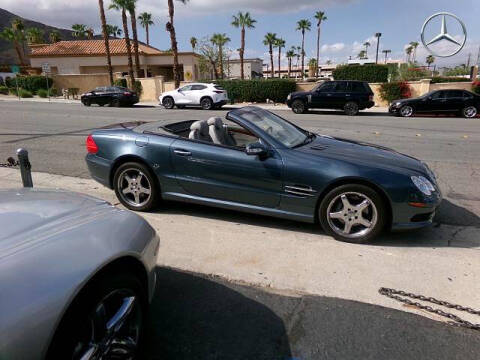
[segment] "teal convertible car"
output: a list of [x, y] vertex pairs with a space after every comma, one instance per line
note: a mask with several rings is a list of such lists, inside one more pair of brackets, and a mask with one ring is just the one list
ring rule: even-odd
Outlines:
[[419, 228], [431, 223], [437, 207], [441, 201], [441, 194], [434, 175], [427, 165], [416, 159], [384, 147], [316, 134], [304, 130], [271, 112], [255, 107], [246, 107], [229, 112], [225, 118], [121, 124], [93, 132], [86, 140], [88, 154], [86, 160], [92, 177], [109, 188], [114, 189], [120, 202], [130, 210], [147, 211], [154, 209], [163, 199], [202, 204], [311, 223], [319, 222], [326, 232], [339, 240], [360, 243], [368, 242], [386, 229], [397, 230]]

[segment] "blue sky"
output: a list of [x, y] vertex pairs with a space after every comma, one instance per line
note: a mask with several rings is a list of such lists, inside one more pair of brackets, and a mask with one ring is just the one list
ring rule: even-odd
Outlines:
[[[374, 57], [375, 45], [373, 35], [376, 31], [383, 33], [380, 44], [380, 49], [392, 49], [391, 57], [395, 59], [404, 58], [404, 47], [411, 41], [420, 41], [420, 29], [425, 19], [432, 14], [439, 11], [446, 11], [454, 13], [464, 21], [467, 27], [468, 39], [465, 49], [457, 56], [445, 60], [437, 59], [440, 65], [462, 64], [467, 61], [468, 53], [472, 53], [472, 61], [476, 60], [480, 38], [480, 0], [398, 0], [295, 0], [190, 0], [186, 6], [176, 1], [176, 26], [180, 50], [190, 50], [189, 40], [191, 36], [203, 38], [215, 32], [226, 33], [232, 40], [227, 46], [236, 50], [240, 44], [240, 32], [230, 25], [232, 15], [239, 11], [249, 11], [257, 21], [256, 28], [247, 32], [247, 56], [265, 58], [267, 49], [261, 43], [266, 32], [273, 32], [287, 41], [287, 48], [293, 45], [300, 45], [302, 35], [295, 29], [298, 19], [307, 18], [312, 21], [312, 31], [306, 34], [306, 57], [314, 57], [316, 46], [316, 30], [313, 15], [316, 10], [324, 10], [328, 19], [322, 26], [322, 47], [321, 57], [323, 61], [329, 59], [335, 62], [343, 62], [351, 55], [355, 57], [362, 48], [361, 44], [368, 39], [372, 44], [368, 54]], [[99, 24], [97, 9], [98, 0], [87, 0], [69, 3], [63, 0], [37, 0], [34, 8], [31, 4], [31, 0], [0, 0], [0, 7], [28, 18], [45, 22], [52, 25], [67, 27], [76, 22], [84, 23], [98, 30]], [[146, 11], [153, 12], [156, 25], [151, 29], [151, 44], [164, 50], [170, 47], [168, 34], [163, 30], [166, 19], [166, 0], [138, 0], [137, 12]], [[120, 14], [108, 10], [107, 14], [108, 22], [120, 24]], [[417, 55], [418, 61], [424, 61], [427, 51], [420, 44]], [[452, 33], [459, 34], [453, 23], [449, 29]], [[432, 34], [437, 31], [435, 27], [440, 25], [432, 24]], [[143, 30], [140, 30], [140, 38], [144, 38]], [[104, 0], [107, 7], [109, 0]]]

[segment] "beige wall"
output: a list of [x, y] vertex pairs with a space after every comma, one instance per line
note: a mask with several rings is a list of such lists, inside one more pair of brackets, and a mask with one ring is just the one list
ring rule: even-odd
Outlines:
[[108, 74], [88, 74], [84, 75], [53, 75], [54, 86], [59, 90], [71, 88], [79, 88], [79, 93], [83, 93], [93, 89], [99, 86], [108, 86], [110, 83]]

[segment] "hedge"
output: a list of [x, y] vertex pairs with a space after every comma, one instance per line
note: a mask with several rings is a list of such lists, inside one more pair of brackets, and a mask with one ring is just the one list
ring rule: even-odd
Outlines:
[[287, 96], [292, 92], [296, 92], [296, 85], [295, 81], [283, 79], [253, 79], [251, 80], [216, 80], [214, 82], [226, 90], [230, 99], [235, 102], [264, 102], [268, 99], [278, 103], [282, 103], [286, 102]]
[[384, 65], [378, 65], [372, 64], [370, 65], [348, 65], [338, 66], [333, 72], [333, 76], [335, 80], [354, 80], [370, 82], [387, 82], [389, 70], [388, 66]]
[[468, 78], [460, 77], [432, 77], [431, 82], [432, 84], [439, 83], [458, 82], [468, 82], [472, 81]]
[[120, 79], [115, 79], [113, 85], [116, 86], [123, 87], [127, 88], [127, 80], [124, 78], [118, 78]]
[[8, 88], [4, 86], [0, 86], [0, 94], [4, 95], [8, 95], [9, 92]]
[[29, 91], [24, 89], [19, 89], [19, 96], [22, 98], [32, 98], [33, 96], [32, 92]]
[[480, 81], [474, 81], [472, 85], [472, 91], [475, 93], [480, 95]]
[[[35, 93], [40, 89], [47, 89], [47, 79], [43, 76], [17, 76], [18, 87], [29, 91]], [[11, 78], [7, 80], [7, 87], [17, 87], [15, 78]], [[53, 86], [53, 81], [50, 77], [48, 80], [48, 86], [51, 87]]]
[[37, 92], [37, 95], [41, 98], [45, 98], [49, 95], [48, 94], [47, 90], [43, 89], [39, 89]]
[[379, 91], [381, 98], [386, 101], [391, 102], [394, 100], [402, 99], [411, 97], [411, 89], [407, 82], [401, 81], [395, 82], [385, 83], [381, 84]]

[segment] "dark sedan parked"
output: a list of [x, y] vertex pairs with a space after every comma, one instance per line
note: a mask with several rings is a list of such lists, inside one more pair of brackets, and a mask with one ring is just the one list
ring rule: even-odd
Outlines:
[[399, 116], [410, 117], [417, 113], [456, 113], [466, 118], [472, 118], [476, 117], [480, 108], [480, 96], [465, 90], [438, 90], [426, 94], [420, 97], [416, 98], [397, 100], [393, 101], [389, 108], [389, 113]]
[[139, 102], [139, 98], [135, 92], [123, 87], [114, 86], [110, 87], [98, 87], [91, 91], [81, 95], [81, 101], [85, 106], [89, 106], [92, 104], [97, 104], [100, 106], [108, 105], [118, 107], [125, 105], [127, 106], [131, 106]]
[[311, 223], [320, 222], [327, 233], [340, 240], [359, 243], [370, 241], [386, 228], [401, 229], [419, 228], [430, 224], [441, 199], [441, 194], [434, 175], [426, 165], [418, 160], [384, 147], [311, 133], [298, 127], [275, 114], [256, 107], [247, 107], [229, 112], [225, 119], [160, 121], [145, 123], [135, 127], [120, 123], [117, 129], [99, 130], [88, 136], [86, 161], [92, 178], [114, 190], [122, 204], [131, 210], [143, 211], [152, 210], [162, 199], [202, 204]]
[[310, 91], [300, 92], [295, 92], [288, 95], [287, 101], [287, 105], [291, 108], [293, 112], [298, 114], [303, 113], [312, 108], [327, 109], [339, 109], [344, 110], [347, 115], [356, 115], [361, 110], [374, 106], [373, 96], [373, 92], [367, 82], [357, 81], [328, 81], [318, 85]]

